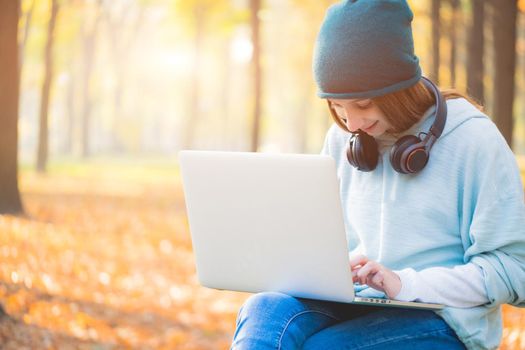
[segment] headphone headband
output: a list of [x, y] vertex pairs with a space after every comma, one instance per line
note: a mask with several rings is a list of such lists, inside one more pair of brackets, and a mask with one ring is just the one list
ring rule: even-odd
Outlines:
[[435, 115], [435, 119], [429, 131], [431, 133], [437, 138], [439, 138], [443, 132], [446, 122], [447, 111], [447, 107], [446, 102], [443, 97], [437, 86], [429, 79], [425, 77], [421, 77], [422, 81], [427, 87], [431, 89], [434, 95], [436, 101], [435, 104], [436, 108]]

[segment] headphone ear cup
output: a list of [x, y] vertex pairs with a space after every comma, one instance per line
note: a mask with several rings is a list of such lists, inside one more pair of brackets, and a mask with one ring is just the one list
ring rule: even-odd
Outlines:
[[408, 156], [407, 151], [410, 152], [409, 148], [421, 142], [421, 139], [414, 135], [406, 135], [399, 139], [394, 145], [391, 150], [390, 155], [390, 161], [392, 166], [397, 172], [405, 174], [411, 173], [415, 172], [407, 168], [406, 164], [404, 164], [403, 159], [407, 159]]
[[356, 145], [359, 141], [357, 140], [358, 136], [357, 134], [352, 134], [352, 135], [349, 140], [348, 147], [346, 153], [348, 162], [354, 167], [358, 168], [360, 167], [358, 158], [355, 154]]
[[371, 171], [376, 168], [378, 161], [378, 148], [377, 143], [373, 137], [365, 133], [359, 132], [351, 136], [346, 154], [348, 160], [351, 165], [362, 171]]

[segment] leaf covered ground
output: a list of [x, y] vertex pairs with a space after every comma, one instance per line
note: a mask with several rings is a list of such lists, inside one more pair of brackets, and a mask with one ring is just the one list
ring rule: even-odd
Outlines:
[[[201, 287], [197, 283], [180, 179], [177, 168], [153, 162], [127, 163], [90, 162], [85, 164], [65, 164], [53, 166], [45, 176], [26, 170], [21, 172], [20, 185], [26, 212], [24, 217], [0, 216], [0, 306], [0, 343], [4, 349], [228, 349], [234, 328], [236, 312], [248, 294], [212, 290]], [[505, 307], [505, 324], [503, 349], [525, 349], [525, 310]]]

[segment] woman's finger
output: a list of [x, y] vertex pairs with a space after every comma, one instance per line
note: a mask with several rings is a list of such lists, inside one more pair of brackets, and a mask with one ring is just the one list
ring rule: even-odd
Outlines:
[[380, 287], [383, 288], [384, 276], [382, 272], [383, 271], [377, 271], [379, 272], [375, 273], [371, 279], [371, 284], [376, 287]]
[[357, 274], [358, 279], [361, 284], [366, 284], [369, 275], [378, 272], [381, 267], [381, 265], [374, 261], [368, 261], [364, 266], [360, 268]]
[[352, 270], [353, 269], [360, 265], [362, 266], [366, 264], [369, 261], [367, 257], [361, 254], [354, 256], [349, 259], [350, 265]]
[[357, 268], [353, 270], [351, 270], [352, 277], [352, 281], [353, 283], [358, 282], [358, 279], [357, 274], [360, 268], [359, 266], [358, 268]]

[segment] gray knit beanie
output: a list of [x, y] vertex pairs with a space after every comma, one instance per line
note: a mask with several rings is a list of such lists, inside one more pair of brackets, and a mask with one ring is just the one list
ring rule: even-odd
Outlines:
[[347, 99], [356, 98], [370, 98], [387, 94], [413, 86], [422, 77], [418, 58], [414, 53], [414, 49], [411, 25], [413, 14], [405, 0], [344, 0], [330, 7], [327, 12], [316, 41], [313, 62], [313, 74], [318, 87], [318, 96], [322, 98]]

